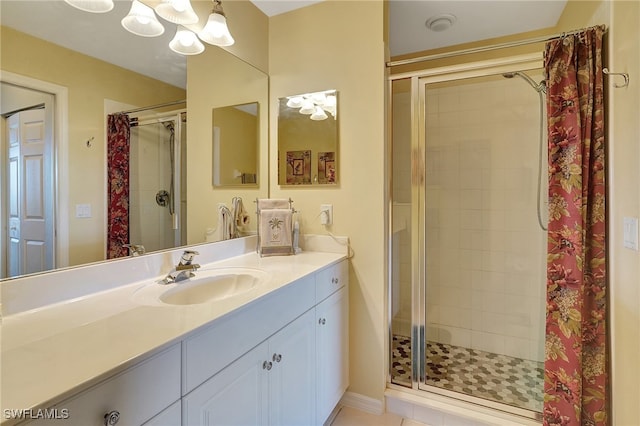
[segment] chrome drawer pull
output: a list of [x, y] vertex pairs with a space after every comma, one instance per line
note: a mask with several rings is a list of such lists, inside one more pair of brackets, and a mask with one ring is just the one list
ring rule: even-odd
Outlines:
[[325, 325], [326, 321], [326, 319], [324, 318], [320, 318], [318, 322], [319, 322], [320, 325]]
[[105, 413], [104, 418], [105, 419], [104, 424], [106, 426], [112, 426], [117, 424], [119, 420], [120, 416], [119, 412], [115, 410]]
[[282, 358], [282, 355], [280, 354], [276, 354], [274, 353], [272, 358], [274, 362], [279, 362], [277, 363], [281, 362]]
[[266, 361], [264, 361], [263, 364], [263, 369], [266, 369], [267, 371], [271, 370], [273, 365], [272, 362]]

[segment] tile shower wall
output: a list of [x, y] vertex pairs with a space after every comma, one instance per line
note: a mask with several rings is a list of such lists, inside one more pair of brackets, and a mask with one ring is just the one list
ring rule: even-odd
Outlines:
[[[536, 215], [539, 137], [539, 95], [520, 78], [506, 79], [492, 79], [427, 89], [426, 175], [427, 291], [427, 340], [534, 360], [543, 360], [544, 336], [545, 271], [546, 233], [539, 228]], [[542, 80], [539, 75], [532, 75], [536, 81]]]

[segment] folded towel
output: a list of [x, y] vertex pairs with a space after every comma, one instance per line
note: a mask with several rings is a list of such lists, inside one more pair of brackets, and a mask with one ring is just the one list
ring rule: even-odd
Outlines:
[[288, 255], [293, 254], [292, 237], [292, 209], [271, 209], [261, 210], [259, 214], [259, 251], [262, 256], [277, 255]]
[[269, 209], [290, 209], [290, 201], [287, 199], [258, 199], [257, 202], [258, 211]]

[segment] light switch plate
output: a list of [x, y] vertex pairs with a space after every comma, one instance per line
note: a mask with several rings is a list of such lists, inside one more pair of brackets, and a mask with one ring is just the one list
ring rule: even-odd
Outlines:
[[91, 205], [89, 204], [76, 204], [76, 218], [90, 218], [92, 217], [91, 210]]
[[629, 248], [633, 250], [638, 251], [639, 249], [639, 245], [638, 241], [639, 237], [638, 232], [638, 218], [632, 217], [623, 217], [623, 244], [625, 248]]

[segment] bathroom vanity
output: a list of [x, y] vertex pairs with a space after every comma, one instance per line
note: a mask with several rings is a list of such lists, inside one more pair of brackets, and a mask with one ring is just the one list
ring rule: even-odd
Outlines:
[[[238, 254], [228, 250], [233, 255], [223, 260], [204, 262], [194, 278], [222, 270], [226, 276], [247, 274], [258, 278], [249, 286], [239, 286], [223, 295], [198, 291], [190, 298], [163, 298], [185, 283], [166, 287], [156, 283], [159, 277], [144, 279], [6, 316], [2, 328], [2, 393], [3, 425], [25, 421], [30, 424], [99, 425], [203, 425], [226, 424], [268, 425], [323, 425], [348, 387], [348, 262], [344, 253], [307, 250], [295, 256], [261, 258], [254, 252]], [[111, 265], [116, 268], [128, 262], [137, 262], [133, 270], [153, 269], [152, 254], [148, 259], [129, 259]], [[215, 248], [218, 256], [226, 250]], [[158, 259], [157, 264], [166, 264], [166, 260]], [[30, 410], [20, 416], [19, 409]], [[172, 260], [181, 254], [174, 251]]]

